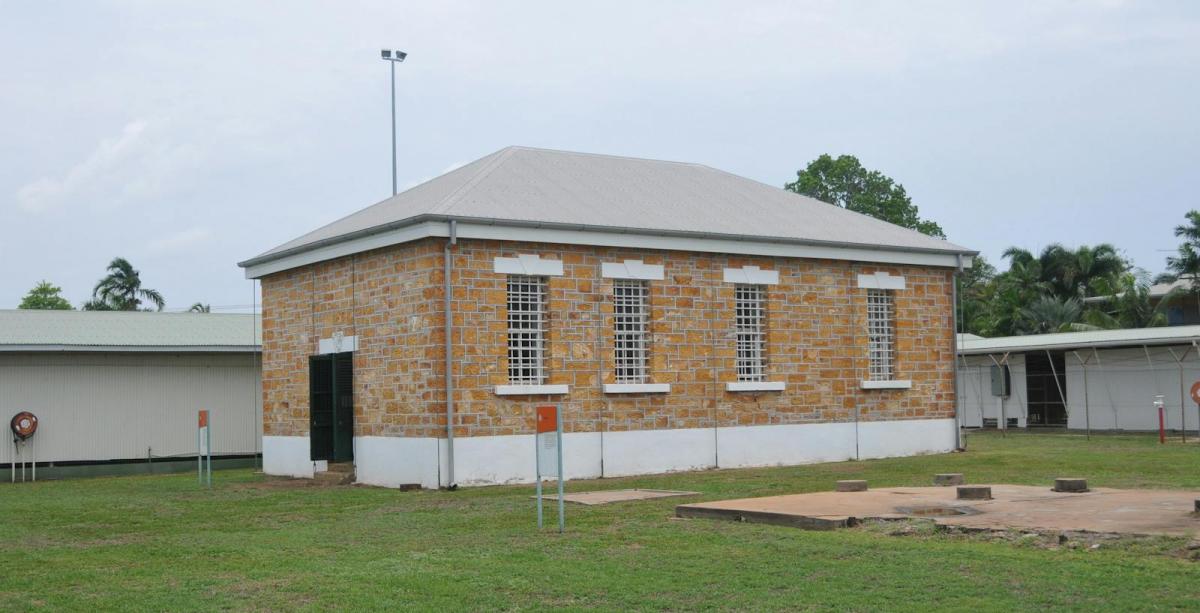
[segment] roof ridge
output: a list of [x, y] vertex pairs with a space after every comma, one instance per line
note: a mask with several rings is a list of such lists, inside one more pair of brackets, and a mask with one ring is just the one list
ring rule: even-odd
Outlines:
[[476, 171], [474, 175], [448, 195], [436, 206], [431, 209], [430, 214], [443, 214], [455, 204], [467, 192], [476, 186], [511, 156], [516, 147], [510, 146], [484, 157], [495, 156], [495, 158]]
[[633, 161], [663, 163], [705, 168], [712, 168], [707, 165], [695, 162], [689, 162], [656, 158], [642, 157], [622, 155], [586, 152], [518, 145], [507, 147], [507, 149], [532, 151], [593, 157], [628, 160]]

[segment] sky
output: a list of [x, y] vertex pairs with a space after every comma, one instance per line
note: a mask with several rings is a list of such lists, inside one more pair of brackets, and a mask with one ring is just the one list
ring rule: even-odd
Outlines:
[[903, 184], [923, 216], [941, 224], [950, 239], [1000, 264], [1003, 249], [1111, 242], [1149, 273], [1161, 272], [1185, 212], [1200, 207], [1200, 3], [1096, 1], [906, 2], [454, 2], [81, 2], [0, 0], [0, 308], [14, 308], [29, 288], [45, 278], [77, 305], [86, 300], [110, 259], [125, 256], [167, 298], [167, 310], [183, 310], [199, 300], [217, 311], [246, 310], [257, 298], [237, 263], [391, 195], [389, 76], [380, 48], [403, 49], [410, 58], [397, 67], [398, 179], [401, 190], [511, 144], [702, 163], [781, 187], [819, 154], [850, 154]]

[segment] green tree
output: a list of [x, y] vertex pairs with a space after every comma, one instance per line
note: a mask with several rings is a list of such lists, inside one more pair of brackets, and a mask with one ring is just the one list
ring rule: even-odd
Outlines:
[[1191, 279], [1191, 292], [1200, 297], [1200, 283], [1196, 283], [1196, 279], [1200, 278], [1200, 211], [1192, 210], [1185, 214], [1186, 223], [1176, 227], [1174, 233], [1176, 237], [1184, 238], [1184, 242], [1179, 245], [1176, 255], [1167, 257], [1167, 265], [1173, 281], [1182, 278]]
[[1159, 300], [1152, 300], [1150, 293], [1150, 282], [1145, 274], [1124, 273], [1115, 282], [1102, 288], [1107, 295], [1104, 301], [1097, 307], [1090, 309], [1085, 313], [1084, 320], [1094, 327], [1106, 329], [1121, 329], [1168, 326], [1167, 309], [1174, 300], [1186, 293], [1181, 287], [1170, 292]]
[[1078, 299], [1074, 298], [1061, 299], [1053, 296], [1045, 295], [1038, 298], [1021, 310], [1021, 319], [1016, 328], [1019, 334], [1038, 334], [1068, 331], [1091, 328], [1081, 324], [1082, 306]]
[[61, 296], [62, 288], [43, 280], [28, 292], [19, 305], [18, 309], [43, 310], [73, 310], [73, 307], [69, 301]]
[[866, 169], [855, 156], [845, 155], [834, 158], [827, 154], [823, 154], [804, 169], [797, 172], [796, 180], [785, 185], [785, 189], [939, 238], [945, 238], [945, 234], [939, 225], [932, 221], [921, 219], [917, 207], [913, 205], [903, 186], [880, 172]]
[[1104, 243], [1093, 246], [1082, 246], [1073, 250], [1056, 243], [1046, 246], [1037, 256], [1022, 248], [1011, 247], [1002, 254], [1015, 266], [1019, 265], [1028, 270], [1036, 269], [1038, 280], [1048, 294], [1064, 299], [1081, 298], [1103, 294], [1102, 288], [1111, 285], [1122, 274], [1129, 270], [1129, 264], [1112, 245]]
[[113, 259], [106, 269], [108, 274], [98, 282], [93, 291], [93, 299], [84, 305], [84, 310], [107, 310], [130, 311], [142, 310], [143, 299], [152, 303], [158, 311], [162, 311], [165, 301], [158, 291], [142, 287], [140, 273], [126, 259], [118, 257]]
[[981, 255], [975, 257], [971, 267], [963, 271], [958, 277], [958, 320], [961, 331], [980, 335], [989, 326], [989, 291], [997, 270]]
[[1177, 255], [1168, 257], [1167, 262], [1169, 271], [1177, 277], [1190, 276], [1194, 278], [1200, 271], [1200, 211], [1192, 210], [1185, 214], [1186, 223], [1176, 227], [1174, 233], [1176, 237], [1184, 238], [1184, 242], [1178, 247]]
[[1030, 326], [1026, 322], [1027, 317], [1026, 309], [1040, 298], [1049, 294], [1051, 288], [1044, 280], [1040, 261], [1034, 258], [1015, 257], [1011, 259], [1009, 270], [996, 276], [986, 289], [983, 298], [989, 306], [986, 318], [977, 333], [986, 336], [1006, 336], [1029, 333]]
[[189, 312], [198, 313], [210, 313], [211, 309], [210, 305], [196, 302], [189, 308]]

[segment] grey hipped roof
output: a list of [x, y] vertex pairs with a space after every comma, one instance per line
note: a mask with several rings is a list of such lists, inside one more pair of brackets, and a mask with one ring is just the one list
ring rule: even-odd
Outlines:
[[559, 227], [628, 233], [721, 236], [768, 242], [785, 242], [928, 253], [974, 255], [969, 249], [804, 196], [703, 165], [510, 146], [288, 242], [240, 264], [246, 267], [420, 221], [451, 219], [543, 227]]
[[261, 326], [257, 324], [255, 315], [244, 314], [128, 312], [30, 310], [0, 310], [0, 352], [29, 351], [110, 351], [251, 352], [258, 351], [261, 344]]

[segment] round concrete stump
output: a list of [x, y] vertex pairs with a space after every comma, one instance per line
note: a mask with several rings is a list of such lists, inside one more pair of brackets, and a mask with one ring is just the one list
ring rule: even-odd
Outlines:
[[1087, 480], [1082, 478], [1056, 478], [1054, 484], [1053, 491], [1057, 492], [1072, 493], [1079, 493], [1088, 492]]
[[868, 488], [866, 480], [837, 480], [835, 491], [840, 492], [856, 492], [867, 491]]
[[937, 486], [954, 486], [963, 485], [965, 481], [962, 473], [945, 473], [943, 474], [936, 474], [933, 480], [933, 484]]
[[991, 488], [988, 486], [959, 486], [957, 489], [957, 499], [964, 500], [992, 500]]
[[1196, 499], [1194, 502], [1194, 512], [1198, 514], [1200, 514], [1200, 499]]

